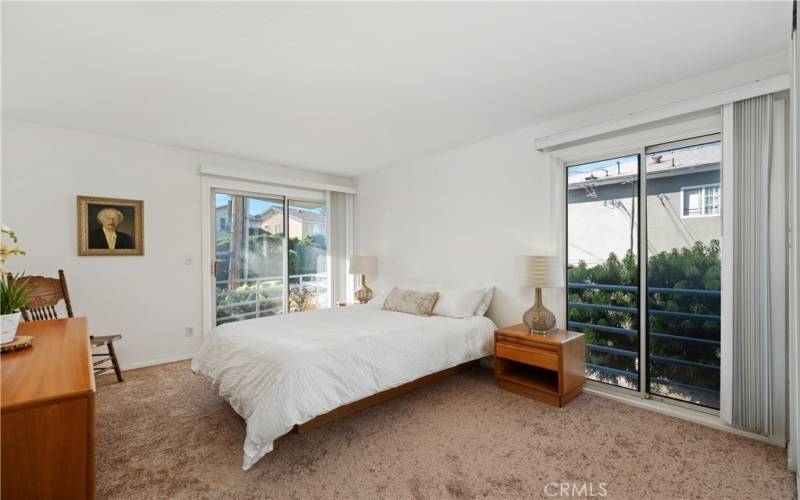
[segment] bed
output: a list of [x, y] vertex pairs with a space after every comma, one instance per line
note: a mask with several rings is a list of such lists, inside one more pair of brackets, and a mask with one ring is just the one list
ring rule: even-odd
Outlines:
[[483, 315], [461, 319], [439, 316], [422, 317], [404, 313], [387, 311], [369, 304], [254, 319], [221, 325], [206, 340], [192, 362], [192, 370], [207, 377], [218, 389], [219, 393], [246, 422], [243, 469], [247, 470], [273, 448], [273, 441], [294, 429], [312, 426], [337, 416], [337, 412], [349, 413], [358, 408], [361, 402], [387, 399], [418, 383], [430, 382], [449, 374], [468, 363], [491, 354], [494, 323]]

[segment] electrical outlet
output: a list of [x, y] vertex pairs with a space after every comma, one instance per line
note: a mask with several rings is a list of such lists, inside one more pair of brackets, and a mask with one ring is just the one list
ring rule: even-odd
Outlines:
[[185, 333], [186, 337], [193, 337], [194, 333], [193, 332], [193, 327], [189, 326], [188, 326], [186, 327], [185, 328]]
[[187, 254], [186, 256], [185, 254], [185, 265], [189, 266], [193, 265], [193, 257], [191, 254]]

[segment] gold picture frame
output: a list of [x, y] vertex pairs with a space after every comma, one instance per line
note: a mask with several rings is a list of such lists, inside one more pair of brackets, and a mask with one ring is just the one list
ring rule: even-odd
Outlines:
[[77, 196], [78, 256], [144, 256], [144, 219], [143, 200], [137, 200], [84, 196]]

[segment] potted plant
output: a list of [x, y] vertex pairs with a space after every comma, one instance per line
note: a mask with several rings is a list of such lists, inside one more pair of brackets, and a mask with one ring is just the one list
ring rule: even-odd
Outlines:
[[5, 264], [10, 255], [24, 255], [25, 252], [15, 245], [18, 241], [14, 232], [4, 225], [0, 232], [11, 240], [13, 244], [9, 245], [4, 242], [0, 241], [0, 318], [1, 322], [0, 343], [8, 343], [15, 339], [20, 317], [20, 310], [27, 303], [26, 282], [21, 274], [11, 277], [8, 273]]
[[26, 303], [27, 299], [25, 291], [25, 279], [19, 274], [12, 278], [6, 275], [0, 277], [0, 318], [2, 322], [2, 332], [0, 336], [0, 343], [4, 344], [13, 341], [16, 336], [17, 330], [21, 315], [20, 310]]

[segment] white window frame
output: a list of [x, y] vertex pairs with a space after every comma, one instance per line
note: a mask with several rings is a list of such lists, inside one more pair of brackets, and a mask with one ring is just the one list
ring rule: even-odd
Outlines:
[[[202, 327], [201, 334], [204, 338], [216, 329], [215, 320], [216, 309], [214, 289], [215, 279], [213, 267], [214, 259], [214, 245], [216, 233], [216, 208], [213, 195], [214, 191], [222, 191], [234, 194], [258, 197], [282, 197], [287, 200], [317, 202], [327, 203], [326, 193], [322, 191], [307, 190], [263, 183], [245, 181], [204, 175], [201, 179], [201, 223], [202, 247], [201, 267], [202, 283]], [[284, 279], [288, 293], [288, 259], [284, 259]], [[328, 307], [331, 307], [331, 293], [328, 293]]]
[[[559, 203], [560, 207], [554, 207], [554, 213], [561, 213], [561, 230], [559, 234], [562, 258], [566, 262], [567, 254], [566, 167], [595, 161], [599, 158], [608, 158], [639, 154], [642, 159], [659, 150], [709, 141], [713, 136], [722, 141], [722, 113], [720, 108], [712, 114], [667, 125], [562, 149], [557, 154], [551, 153], [551, 165], [559, 171], [553, 178], [555, 193], [564, 193], [554, 197], [554, 203]], [[710, 425], [725, 427], [725, 422], [720, 417], [720, 411], [694, 404], [649, 393], [647, 389], [649, 385], [647, 369], [640, 372], [639, 390], [635, 391], [587, 379], [585, 385], [586, 391], [631, 401], [646, 401], [649, 407], [656, 408], [665, 413], [677, 413], [684, 417]], [[639, 333], [640, 344], [639, 355], [640, 362], [648, 357], [648, 336]], [[647, 203], [639, 203], [639, 227], [647, 228]], [[647, 259], [639, 259], [640, 282], [647, 283]], [[647, 255], [647, 238], [641, 237], [638, 242], [639, 256]], [[640, 307], [640, 325], [646, 325], [648, 320], [646, 307]], [[560, 308], [559, 323], [566, 329], [566, 308]], [[647, 175], [640, 175], [640, 193], [646, 193]], [[721, 408], [726, 402], [721, 390], [720, 399]], [[566, 292], [562, 297], [562, 303], [566, 303]], [[726, 288], [723, 282], [723, 301]], [[721, 373], [729, 366], [721, 366]], [[681, 198], [681, 215], [683, 212], [683, 202]], [[723, 158], [721, 169], [726, 165]], [[721, 338], [726, 334], [722, 328]], [[723, 259], [723, 270], [727, 267]], [[723, 310], [720, 315], [728, 314]]]
[[[722, 192], [720, 183], [711, 183], [706, 184], [681, 187], [680, 206], [681, 219], [713, 217], [719, 217], [720, 213], [706, 213], [707, 208], [705, 202], [707, 188], [714, 187], [719, 188], [720, 198], [719, 209], [721, 213], [722, 206]], [[700, 189], [701, 191], [700, 197], [701, 201], [701, 214], [693, 214], [687, 215], [685, 212], [685, 191], [693, 190]]]
[[[729, 160], [733, 155], [733, 102], [790, 88], [790, 74], [744, 84], [725, 90], [623, 116], [597, 122], [596, 124], [538, 138], [535, 144], [537, 150], [549, 153], [548, 158], [551, 187], [551, 211], [561, 223], [555, 224], [551, 232], [561, 255], [566, 256], [566, 191], [563, 187], [566, 180], [566, 164], [590, 161], [599, 156], [616, 156], [618, 152], [642, 143], [666, 142], [722, 130], [722, 178], [730, 177], [732, 165]], [[732, 219], [723, 215], [732, 212], [733, 197], [729, 195], [733, 183], [723, 181], [721, 188], [721, 203], [723, 235], [722, 310], [721, 408], [719, 416], [701, 413], [661, 401], [645, 399], [634, 393], [616, 394], [606, 385], [594, 388], [587, 382], [586, 391], [666, 414], [672, 415], [753, 439], [783, 446], [783, 436], [762, 436], [730, 427], [730, 384], [732, 357], [729, 346], [732, 336], [730, 315], [725, 312], [731, 310], [733, 302], [730, 292], [731, 266], [725, 265], [732, 259], [732, 246], [724, 243], [731, 233]], [[798, 148], [792, 148], [792, 189], [799, 186], [797, 171]], [[790, 360], [799, 360], [797, 343], [789, 336]], [[785, 387], [785, 373], [778, 372], [776, 362], [776, 390]], [[799, 449], [797, 436], [793, 436], [791, 446], [794, 454], [790, 453], [793, 465]], [[565, 326], [565, 307], [557, 310], [558, 325]], [[798, 378], [795, 364], [790, 362], [790, 379], [796, 383]], [[796, 397], [791, 406], [792, 417], [800, 413]], [[794, 99], [791, 112], [795, 118], [799, 114], [798, 100]], [[800, 205], [794, 197], [793, 213], [800, 219]], [[797, 144], [796, 118], [789, 136]], [[788, 237], [795, 244], [798, 240], [798, 231], [791, 231]], [[566, 301], [566, 291], [562, 289], [557, 293], [561, 301]], [[720, 111], [720, 116], [702, 116], [707, 111]], [[797, 43], [795, 39], [793, 59], [798, 59]], [[790, 276], [797, 276], [797, 267], [790, 267]], [[791, 394], [800, 394], [796, 384]], [[794, 320], [798, 317], [795, 313], [789, 317]], [[795, 70], [794, 81], [796, 88], [797, 76]], [[788, 419], [795, 423], [799, 419]], [[796, 285], [792, 290], [800, 290]]]

